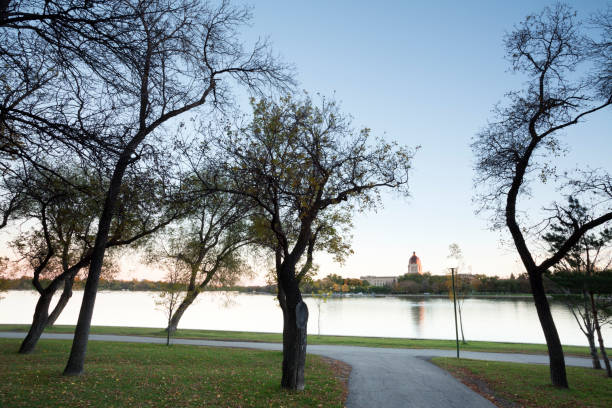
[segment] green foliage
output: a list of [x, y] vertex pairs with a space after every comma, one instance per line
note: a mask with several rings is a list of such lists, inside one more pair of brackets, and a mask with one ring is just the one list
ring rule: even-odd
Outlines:
[[188, 284], [189, 277], [184, 274], [177, 262], [172, 263], [170, 262], [165, 265], [166, 269], [166, 276], [167, 286], [161, 291], [157, 293], [157, 298], [155, 301], [156, 306], [163, 312], [167, 320], [167, 338], [166, 345], [169, 346], [171, 337], [174, 331], [170, 329], [170, 322], [177, 308], [180, 303]]
[[[267, 99], [252, 101], [253, 119], [248, 125], [237, 129], [225, 128], [225, 136], [216, 142], [221, 162], [216, 166], [225, 177], [223, 185], [216, 187], [249, 198], [259, 210], [254, 227], [262, 245], [274, 252], [279, 261], [277, 267], [287, 259], [292, 264], [284, 269], [285, 279], [301, 281], [301, 276], [312, 267], [313, 251], [329, 252], [341, 263], [351, 252], [350, 239], [351, 218], [355, 209], [363, 210], [374, 208], [380, 201], [380, 189], [389, 188], [407, 194], [408, 173], [414, 151], [379, 139], [372, 140], [369, 129], [356, 130], [352, 128], [349, 118], [341, 113], [335, 102], [322, 98], [317, 106], [307, 94], [301, 100], [288, 95], [277, 100]], [[303, 266], [295, 268], [301, 260]]]
[[579, 274], [569, 271], [561, 271], [548, 275], [551, 280], [557, 284], [575, 294], [581, 293], [584, 289], [594, 294], [607, 295], [612, 294], [612, 270], [608, 270], [606, 271], [600, 271], [593, 275], [587, 275]]
[[330, 274], [326, 277], [332, 282], [338, 284], [343, 284], [344, 280], [345, 279], [336, 274]]
[[[610, 263], [609, 255], [605, 251], [612, 243], [612, 228], [603, 226], [585, 233], [554, 268], [555, 272], [572, 273], [592, 274], [602, 267], [608, 267]], [[563, 211], [563, 215], [559, 215], [550, 226], [550, 231], [543, 235], [543, 240], [548, 244], [550, 253], [554, 253], [560, 250], [570, 236], [577, 229], [592, 221], [593, 217], [590, 210], [579, 202], [576, 198], [570, 196], [566, 207]]]

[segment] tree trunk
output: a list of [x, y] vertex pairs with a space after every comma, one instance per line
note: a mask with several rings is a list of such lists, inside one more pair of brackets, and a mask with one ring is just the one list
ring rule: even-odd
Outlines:
[[171, 331], [169, 327], [170, 327], [170, 318], [168, 321], [168, 327], [166, 331], [167, 332], [166, 343], [167, 348], [170, 344], [170, 340], [172, 331]]
[[70, 299], [72, 295], [72, 289], [75, 278], [67, 277], [64, 283], [64, 288], [57, 304], [49, 316], [47, 320], [46, 327], [50, 327], [54, 325], [57, 319], [64, 309]]
[[182, 316], [186, 310], [193, 302], [199, 294], [198, 289], [193, 291], [188, 291], [185, 297], [170, 319], [167, 329], [168, 332], [176, 332], [178, 324]]
[[293, 390], [303, 390], [305, 385], [304, 373], [307, 343], [307, 332], [308, 310], [306, 305], [302, 300], [297, 281], [293, 280], [292, 282], [288, 282], [284, 285], [279, 281], [279, 300], [283, 314], [284, 323], [283, 332], [283, 355], [281, 387]]
[[284, 318], [283, 341], [283, 355], [282, 378], [281, 384], [283, 388], [295, 390], [303, 390], [305, 385], [304, 373], [307, 343], [307, 333], [308, 309], [305, 302], [301, 301], [294, 307], [289, 307], [283, 312]]
[[129, 163], [131, 153], [134, 151], [135, 146], [130, 147], [134, 139], [122, 154], [115, 168], [107, 193], [102, 213], [100, 217], [96, 239], [93, 250], [82, 302], [69, 358], [63, 375], [80, 375], [83, 371], [88, 339], [95, 303], [101, 270], [115, 205], [120, 189], [125, 171]]
[[550, 309], [543, 285], [542, 275], [536, 271], [528, 271], [533, 298], [546, 341], [548, 350], [551, 381], [554, 386], [565, 388], [569, 388], [568, 385], [564, 357], [562, 346], [558, 334]]
[[593, 369], [602, 369], [602, 368], [594, 338], [594, 333], [592, 333], [588, 336], [589, 347], [592, 360]]
[[602, 335], [598, 317], [596, 305], [594, 300], [594, 296], [591, 292], [590, 296], [591, 300], [591, 304], [593, 312], [593, 317], [595, 328], [597, 333], [600, 350], [606, 368], [607, 376], [612, 378], [612, 368], [608, 357], [606, 351]]
[[35, 347], [47, 324], [49, 307], [54, 293], [54, 291], [46, 291], [41, 294], [36, 306], [33, 318], [33, 320], [27, 335], [21, 344], [19, 351], [20, 354], [28, 354], [34, 351]]
[[584, 317], [584, 321], [586, 332], [585, 334], [588, 340], [590, 352], [592, 359], [592, 364], [594, 369], [602, 369], [601, 365], [594, 339], [594, 327], [593, 323], [590, 318], [590, 316], [593, 312], [592, 305], [588, 304], [589, 295], [586, 290], [583, 290], [583, 301], [585, 312]]

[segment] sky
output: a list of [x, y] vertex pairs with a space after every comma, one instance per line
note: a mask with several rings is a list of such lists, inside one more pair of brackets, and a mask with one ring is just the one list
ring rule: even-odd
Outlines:
[[[335, 264], [330, 257], [319, 254], [320, 276], [336, 273], [349, 278], [367, 275], [399, 275], [406, 272], [408, 260], [414, 250], [421, 259], [424, 270], [436, 274], [447, 273], [449, 244], [456, 243], [462, 248], [465, 266], [475, 273], [504, 276], [524, 271], [505, 231], [491, 231], [488, 217], [475, 214], [471, 139], [492, 118], [491, 109], [511, 90], [520, 88], [525, 79], [510, 72], [503, 45], [503, 36], [529, 14], [537, 13], [553, 2], [537, 1], [384, 1], [317, 1], [303, 2], [262, 0], [253, 3], [254, 20], [248, 34], [267, 36], [278, 54], [286, 61], [295, 65], [300, 88], [312, 93], [332, 95], [341, 102], [343, 112], [352, 115], [355, 127], [370, 127], [373, 133], [408, 146], [422, 146], [414, 160], [410, 183], [411, 197], [406, 199], [384, 194], [383, 207], [375, 213], [357, 214], [354, 219], [353, 242], [354, 254], [342, 265]], [[610, 109], [567, 133], [565, 141], [572, 152], [562, 160], [569, 167], [586, 163], [610, 169]], [[583, 0], [568, 3], [582, 16], [587, 16], [612, 2]], [[535, 197], [536, 202], [546, 203], [556, 198], [552, 189], [543, 188], [543, 196]]]
[[[491, 231], [488, 217], [475, 214], [471, 139], [492, 118], [491, 109], [511, 90], [520, 89], [525, 79], [510, 72], [503, 45], [503, 36], [529, 14], [539, 12], [552, 1], [353, 1], [346, 0], [297, 2], [284, 0], [259, 0], [244, 3], [253, 6], [253, 23], [242, 32], [247, 42], [267, 36], [279, 58], [295, 66], [300, 89], [333, 97], [340, 101], [343, 112], [352, 116], [354, 127], [371, 127], [372, 134], [411, 147], [422, 146], [414, 159], [409, 198], [399, 198], [391, 194], [383, 194], [383, 207], [375, 212], [354, 215], [353, 253], [342, 266], [323, 254], [316, 255], [321, 277], [334, 273], [347, 277], [400, 275], [406, 272], [408, 260], [414, 250], [420, 258], [424, 270], [438, 275], [448, 272], [448, 244], [457, 243], [463, 251], [466, 272], [503, 276], [521, 273], [523, 269], [505, 231]], [[610, 170], [610, 113], [609, 109], [566, 133], [565, 140], [572, 153], [562, 159], [562, 165], [570, 167], [588, 164]], [[136, 256], [126, 260], [120, 277], [158, 279], [160, 274], [146, 273]], [[582, 17], [604, 8], [611, 2], [582, 0], [568, 2]], [[553, 189], [545, 187], [530, 203], [544, 204], [556, 198]], [[263, 278], [256, 278], [253, 283], [263, 283]]]

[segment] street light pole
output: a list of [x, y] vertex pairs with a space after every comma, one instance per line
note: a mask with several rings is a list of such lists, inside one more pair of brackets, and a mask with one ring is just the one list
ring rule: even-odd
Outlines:
[[453, 298], [454, 306], [455, 329], [456, 333], [456, 344], [457, 356], [458, 360], [460, 358], [459, 353], [458, 329], [457, 318], [457, 307], [456, 303], [455, 282], [455, 276], [454, 276], [456, 268], [451, 267], [452, 285]]

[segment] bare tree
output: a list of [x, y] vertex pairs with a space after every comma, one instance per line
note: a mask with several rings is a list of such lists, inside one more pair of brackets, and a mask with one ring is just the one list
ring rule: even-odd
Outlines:
[[[563, 153], [558, 135], [561, 131], [579, 123], [590, 115], [608, 108], [612, 103], [612, 88], [609, 76], [604, 75], [609, 66], [601, 51], [589, 46], [595, 42], [601, 44], [610, 42], [610, 31], [601, 30], [603, 41], [589, 39], [580, 32], [581, 27], [573, 10], [561, 3], [536, 15], [529, 16], [505, 38], [506, 53], [514, 71], [525, 74], [528, 80], [524, 90], [507, 93], [507, 104], [495, 107], [495, 120], [478, 133], [472, 146], [476, 159], [476, 174], [475, 183], [479, 189], [478, 196], [483, 204], [483, 210], [492, 210], [494, 227], [507, 226], [528, 275], [535, 304], [548, 348], [552, 383], [559, 387], [568, 387], [563, 351], [545, 292], [542, 277], [547, 270], [557, 264], [587, 231], [612, 220], [612, 212], [609, 206], [599, 205], [600, 214], [591, 221], [575, 229], [556, 250], [539, 263], [534, 256], [534, 247], [530, 248], [528, 231], [541, 233], [547, 225], [541, 223], [538, 231], [530, 230], [520, 216], [518, 200], [530, 194], [529, 186], [536, 180], [553, 182], [556, 168], [550, 165], [550, 158]], [[594, 67], [588, 76], [577, 79], [576, 69], [582, 65]], [[556, 210], [563, 212], [563, 208], [557, 205]], [[609, 12], [604, 21], [609, 21]]]
[[[388, 188], [407, 194], [408, 173], [413, 152], [378, 140], [371, 145], [369, 129], [355, 131], [347, 118], [340, 113], [335, 103], [325, 100], [316, 107], [308, 97], [298, 101], [286, 96], [278, 102], [266, 99], [255, 104], [253, 121], [244, 128], [228, 131], [217, 146], [224, 161], [220, 166], [224, 174], [231, 175], [231, 183], [212, 186], [247, 198], [259, 209], [261, 216], [259, 225], [263, 227], [262, 235], [268, 237], [268, 247], [273, 249], [279, 301], [284, 316], [283, 341], [282, 388], [303, 389], [308, 310], [302, 299], [299, 284], [304, 275], [311, 269], [314, 250], [333, 250], [339, 241], [319, 239], [320, 235], [334, 236], [333, 229], [345, 221], [335, 217], [353, 213], [355, 205], [362, 209], [374, 207], [378, 201], [379, 189]], [[298, 270], [298, 263], [306, 257], [302, 267]], [[321, 242], [326, 242], [327, 247], [321, 247]]]

